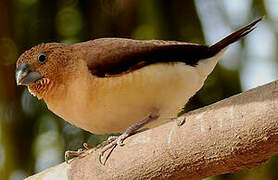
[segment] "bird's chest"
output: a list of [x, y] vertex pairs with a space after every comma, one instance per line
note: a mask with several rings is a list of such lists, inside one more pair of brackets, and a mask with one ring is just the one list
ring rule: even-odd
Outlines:
[[181, 109], [188, 100], [202, 85], [203, 81], [201, 81], [197, 74], [193, 69], [182, 64], [177, 64], [172, 66], [168, 66], [163, 64], [159, 64], [117, 77], [102, 78], [85, 82], [80, 84], [80, 80], [73, 83], [67, 90], [66, 96], [60, 96], [61, 100], [54, 104], [47, 104], [50, 109], [65, 120], [79, 127], [94, 133], [100, 134], [111, 133], [117, 133], [122, 132], [131, 125], [143, 119], [151, 113], [155, 111], [159, 111], [161, 117], [154, 123], [159, 124], [175, 117], [179, 109]]
[[82, 128], [87, 129], [83, 127], [86, 126], [86, 120], [91, 114], [90, 108], [89, 106], [92, 102], [88, 97], [88, 83], [86, 79], [77, 79], [66, 85], [61, 85], [57, 88], [56, 89], [56, 96], [51, 98], [52, 99], [44, 99], [49, 109], [55, 113], [57, 115], [70, 123]]

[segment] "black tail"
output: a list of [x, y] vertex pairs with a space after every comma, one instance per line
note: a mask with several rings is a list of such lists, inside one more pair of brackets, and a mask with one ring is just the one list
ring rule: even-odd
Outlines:
[[263, 17], [260, 18], [249, 24], [237, 31], [231, 34], [215, 44], [209, 47], [209, 50], [211, 54], [216, 54], [229, 45], [237, 41], [243, 37], [245, 36], [256, 28], [257, 27], [254, 27], [257, 23], [263, 19]]

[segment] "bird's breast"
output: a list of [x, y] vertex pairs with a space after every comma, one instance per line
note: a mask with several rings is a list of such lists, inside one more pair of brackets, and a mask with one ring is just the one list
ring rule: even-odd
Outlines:
[[167, 121], [176, 116], [177, 112], [183, 107], [190, 97], [196, 93], [202, 86], [204, 81], [194, 67], [186, 65], [183, 63], [173, 63], [171, 64], [161, 63], [151, 65], [129, 73], [114, 77], [99, 78], [91, 76], [91, 78], [78, 79], [68, 88], [68, 92], [63, 101], [54, 107], [49, 106], [54, 112], [66, 120], [75, 125], [96, 134], [117, 133], [123, 132], [129, 126], [141, 120], [153, 112], [159, 110], [160, 118], [148, 126], [155, 126]]

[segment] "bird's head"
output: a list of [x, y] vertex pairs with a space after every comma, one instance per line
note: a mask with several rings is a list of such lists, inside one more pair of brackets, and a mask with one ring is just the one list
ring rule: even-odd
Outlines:
[[58, 43], [48, 43], [42, 44], [36, 46], [25, 52], [21, 55], [17, 61], [16, 66], [16, 81], [17, 85], [23, 85], [28, 86], [28, 88], [31, 93], [39, 98], [43, 98], [45, 94], [51, 91], [54, 87], [60, 84], [63, 84], [64, 78], [67, 74], [67, 71], [66, 71], [71, 64], [70, 57], [70, 45]]

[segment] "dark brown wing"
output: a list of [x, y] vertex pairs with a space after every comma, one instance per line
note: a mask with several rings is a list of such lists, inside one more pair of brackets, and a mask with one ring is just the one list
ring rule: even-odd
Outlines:
[[79, 49], [88, 49], [84, 58], [89, 68], [94, 75], [101, 77], [112, 75], [117, 75], [123, 73], [129, 72], [151, 64], [162, 62], [183, 62], [189, 65], [196, 65], [199, 60], [205, 58], [209, 56], [208, 46], [200, 45], [196, 44], [172, 41], [144, 40], [145, 41], [127, 39], [117, 38], [103, 38], [77, 44], [80, 47], [85, 47]]
[[243, 37], [253, 30], [254, 25], [262, 19], [259, 19], [244, 27], [210, 47], [203, 45], [182, 42], [172, 41], [146, 40], [136, 40], [117, 38], [104, 38], [77, 44], [74, 46], [84, 53], [86, 56], [82, 58], [87, 62], [88, 67], [94, 75], [101, 77], [112, 75], [117, 75], [135, 70], [154, 63], [184, 62], [185, 64], [193, 66], [197, 64], [201, 60], [212, 57], [227, 46]]

